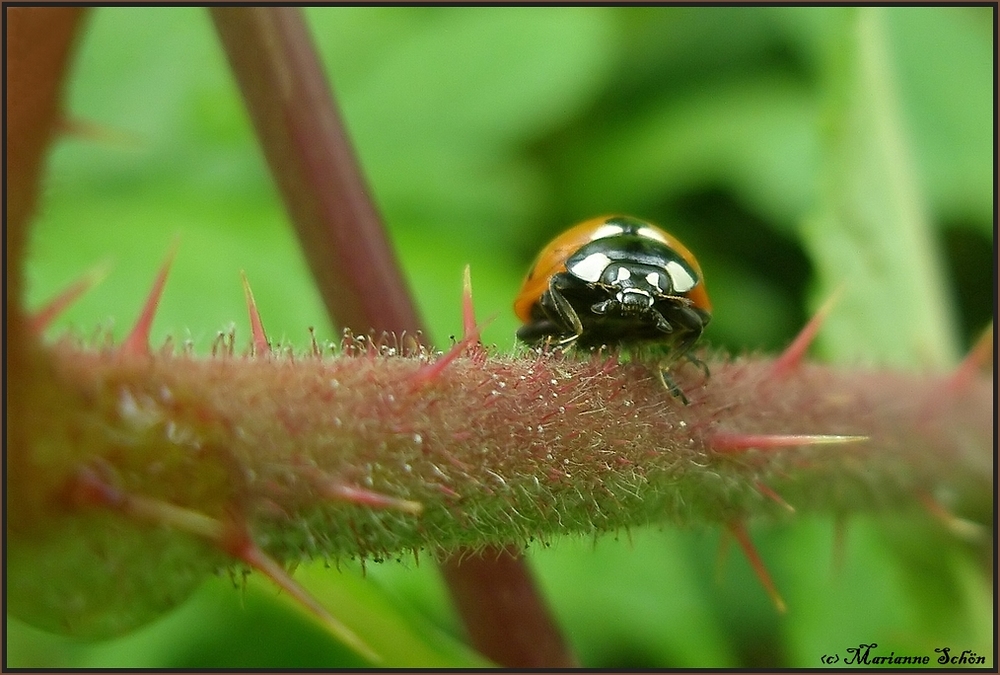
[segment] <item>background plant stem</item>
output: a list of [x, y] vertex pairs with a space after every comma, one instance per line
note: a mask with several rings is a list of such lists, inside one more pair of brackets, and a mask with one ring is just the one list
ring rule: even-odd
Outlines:
[[[210, 10], [266, 156], [332, 321], [361, 335], [370, 330], [420, 336], [423, 328], [376, 207], [367, 188], [300, 9], [296, 8], [216, 8]], [[447, 560], [441, 569], [475, 647], [488, 657], [507, 667], [560, 667], [575, 663], [520, 553], [499, 548], [483, 558], [471, 550]]]

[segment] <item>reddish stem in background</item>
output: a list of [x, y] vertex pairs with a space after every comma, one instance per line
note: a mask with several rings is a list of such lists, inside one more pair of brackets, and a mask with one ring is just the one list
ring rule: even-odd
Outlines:
[[[354, 154], [301, 10], [293, 7], [215, 8], [210, 11], [265, 153], [329, 313], [335, 323], [362, 334], [370, 330], [419, 335], [421, 322]], [[502, 550], [482, 558], [469, 552], [443, 563], [443, 574], [476, 647], [490, 658], [504, 666], [560, 667], [575, 663], [522, 557], [514, 551]]]
[[511, 668], [568, 668], [579, 667], [555, 622], [545, 607], [539, 605], [543, 598], [535, 586], [522, 556], [513, 549], [489, 548], [473, 556], [443, 558], [439, 563], [453, 600], [464, 620], [472, 644], [482, 653], [496, 659], [501, 655], [504, 665]]
[[330, 316], [341, 326], [363, 334], [369, 330], [416, 333], [422, 326], [376, 208], [365, 183], [301, 11], [294, 7], [212, 8], [212, 17], [243, 95], [264, 152]]

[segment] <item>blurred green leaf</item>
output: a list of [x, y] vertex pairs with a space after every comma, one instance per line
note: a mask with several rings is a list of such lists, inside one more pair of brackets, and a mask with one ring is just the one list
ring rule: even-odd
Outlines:
[[[505, 352], [514, 345], [511, 303], [528, 264], [545, 239], [577, 220], [611, 210], [635, 211], [677, 232], [704, 264], [717, 310], [706, 343], [739, 351], [780, 348], [800, 328], [808, 259], [817, 267], [816, 294], [824, 295], [846, 278], [852, 285], [829, 321], [839, 358], [885, 362], [949, 363], [954, 322], [943, 298], [942, 248], [929, 238], [940, 226], [963, 228], [963, 243], [948, 261], [962, 276], [975, 318], [993, 313], [988, 275], [968, 271], [993, 253], [993, 10], [989, 8], [672, 7], [522, 8], [313, 7], [305, 9], [357, 148], [433, 337], [442, 348], [460, 328], [461, 268], [470, 263], [478, 320], [496, 316], [483, 338]], [[119, 340], [133, 321], [175, 234], [182, 243], [153, 329], [153, 341], [193, 339], [197, 353], [207, 354], [217, 332], [235, 324], [239, 345], [250, 336], [238, 271], [245, 268], [271, 338], [305, 348], [310, 324], [322, 339], [336, 338], [314, 289], [205, 10], [185, 7], [117, 7], [94, 10], [74, 71], [67, 109], [74, 115], [139, 137], [135, 144], [69, 138], [56, 145], [42, 208], [32, 232], [28, 304], [34, 308], [101, 260], [114, 264], [107, 279], [60, 318], [50, 336], [72, 326], [85, 335], [111, 323]], [[993, 634], [986, 579], [947, 538], [916, 531], [888, 537], [866, 525], [850, 530], [841, 576], [829, 577], [831, 525], [804, 520], [752, 533], [791, 610], [780, 618], [735, 550], [716, 579], [717, 534], [646, 530], [589, 540], [560, 541], [528, 552], [561, 622], [588, 666], [685, 667], [816, 666], [816, 656], [850, 638], [913, 646], [917, 640], [975, 649]], [[52, 637], [8, 620], [8, 665], [48, 667], [358, 667], [364, 665], [255, 577], [244, 593], [216, 578], [182, 608], [124, 639], [92, 646]], [[300, 570], [337, 611], [386, 642], [394, 664], [475, 667], [433, 564], [413, 567], [392, 562], [368, 566], [368, 580], [321, 569]], [[874, 36], [883, 87], [859, 79], [860, 65], [836, 18], [852, 10], [879, 14], [882, 27]], [[853, 228], [816, 226], [805, 238], [796, 226], [822, 205]], [[842, 61], [828, 62], [832, 40], [841, 40]], [[931, 561], [905, 549], [926, 545]], [[923, 253], [904, 243], [924, 236]]]
[[826, 322], [820, 339], [829, 353], [839, 360], [865, 360], [910, 367], [944, 368], [956, 361], [955, 317], [947, 302], [940, 255], [934, 244], [925, 204], [917, 185], [907, 135], [899, 109], [892, 62], [885, 35], [886, 10], [878, 8], [844, 8], [839, 18], [829, 64], [829, 88], [823, 139], [824, 158], [823, 187], [818, 214], [807, 220], [802, 234], [817, 269], [819, 292], [827, 297], [843, 284], [844, 292], [837, 309]]
[[891, 46], [895, 47], [893, 57], [905, 128], [912, 133], [914, 152], [920, 171], [920, 189], [937, 214], [936, 221], [949, 220], [977, 227], [982, 235], [992, 238], [996, 184], [992, 173], [996, 143], [993, 111], [995, 76], [993, 61], [995, 51], [994, 10], [987, 7], [901, 7], [885, 15], [885, 27]]
[[587, 156], [570, 157], [569, 165], [576, 168], [569, 181], [580, 191], [571, 198], [591, 211], [614, 210], [616, 204], [654, 204], [705, 185], [727, 185], [781, 227], [790, 228], [799, 214], [815, 201], [815, 171], [818, 150], [815, 135], [815, 106], [807, 87], [787, 78], [768, 77], [737, 81], [723, 81], [703, 86], [683, 96], [676, 95], [653, 102], [646, 112], [622, 120], [612, 130], [586, 145]]

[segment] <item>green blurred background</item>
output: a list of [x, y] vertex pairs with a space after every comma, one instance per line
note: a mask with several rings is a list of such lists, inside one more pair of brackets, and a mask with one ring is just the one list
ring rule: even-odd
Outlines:
[[[514, 347], [511, 303], [534, 252], [569, 224], [606, 212], [627, 212], [662, 224], [698, 253], [716, 309], [705, 342], [733, 354], [779, 351], [832, 289], [814, 274], [816, 242], [804, 224], [822, 208], [824, 152], [837, 66], [835, 39], [845, 8], [449, 8], [307, 8], [306, 12], [353, 140], [432, 338], [442, 348], [460, 330], [461, 269], [470, 263], [479, 320], [496, 316], [483, 335], [502, 352]], [[200, 8], [98, 8], [91, 15], [68, 92], [70, 114], [126, 134], [108, 140], [64, 139], [55, 149], [29, 259], [29, 307], [39, 305], [95, 264], [110, 261], [111, 274], [61, 318], [50, 334], [105, 330], [122, 339], [174, 237], [181, 245], [152, 334], [156, 345], [169, 335], [205, 355], [218, 331], [235, 327], [239, 339], [249, 336], [239, 272], [246, 269], [271, 339], [304, 348], [312, 325], [322, 339], [336, 339], [307, 271], [206, 11]], [[819, 667], [819, 656], [876, 641], [879, 653], [928, 654], [942, 646], [989, 655], [993, 639], [992, 590], [983, 548], [960, 543], [918, 511], [897, 516], [851, 519], [836, 567], [832, 518], [808, 517], [751, 531], [791, 610], [779, 617], [739, 554], [717, 566], [718, 532], [652, 527], [588, 539], [565, 538], [534, 547], [528, 554], [552, 605], [584, 665], [594, 667]], [[969, 346], [994, 315], [994, 13], [991, 8], [923, 7], [877, 10], [886, 66], [911, 176], [930, 230], [951, 315], [938, 317], [961, 350]], [[243, 592], [220, 576], [177, 611], [125, 638], [96, 645], [45, 635], [8, 618], [9, 667], [349, 667], [362, 665], [265, 584], [253, 579]], [[430, 555], [413, 559], [325, 570], [321, 563], [296, 572], [349, 624], [380, 637], [389, 666], [474, 666]], [[877, 363], [886, 346], [855, 336], [851, 360]], [[817, 356], [834, 359], [846, 350], [825, 343]]]

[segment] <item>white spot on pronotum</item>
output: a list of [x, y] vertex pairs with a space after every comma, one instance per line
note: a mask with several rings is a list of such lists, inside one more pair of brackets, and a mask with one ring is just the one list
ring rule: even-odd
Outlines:
[[657, 290], [663, 291], [664, 289], [660, 284], [660, 275], [655, 272], [650, 272], [645, 278], [646, 282], [653, 287], [659, 289]]
[[593, 241], [621, 234], [625, 231], [622, 226], [613, 224], [603, 224], [594, 230], [591, 234], [590, 241]]
[[625, 281], [630, 279], [631, 275], [630, 271], [624, 267], [619, 267], [616, 274], [616, 281], [620, 282]]
[[607, 268], [611, 261], [607, 255], [598, 252], [589, 255], [567, 268], [570, 273], [582, 280], [591, 283], [599, 281], [605, 269]]
[[671, 261], [666, 264], [667, 270], [671, 278], [673, 286], [675, 292], [682, 293], [689, 291], [697, 284], [697, 280], [692, 276], [684, 266], [675, 261]]
[[665, 244], [670, 244], [663, 235], [655, 229], [647, 227], [640, 227], [637, 232], [639, 236], [661, 242]]

